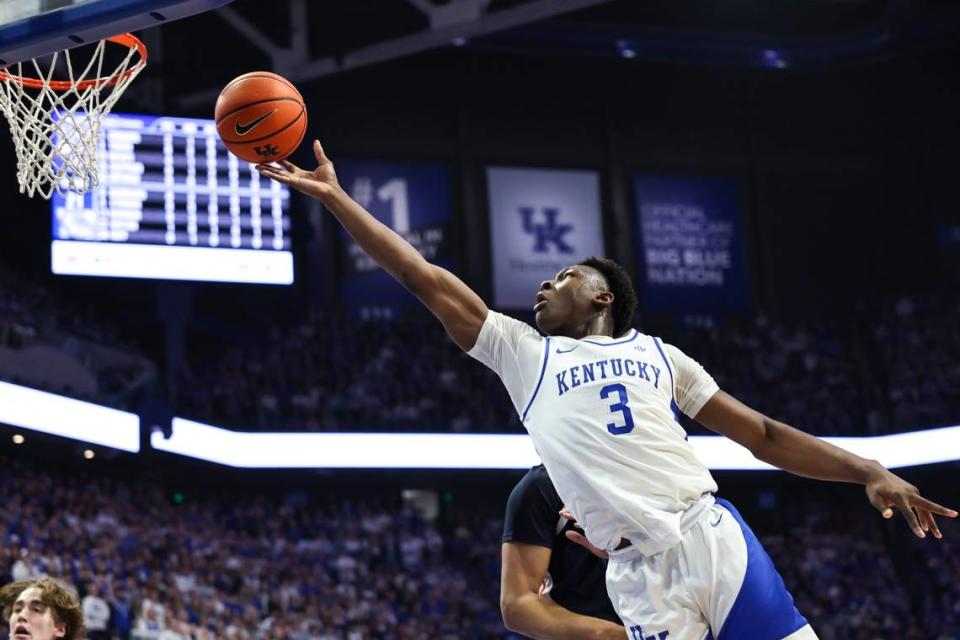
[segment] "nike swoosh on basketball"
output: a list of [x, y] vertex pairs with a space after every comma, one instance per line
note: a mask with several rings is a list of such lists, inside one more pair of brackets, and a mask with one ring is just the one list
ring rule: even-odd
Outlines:
[[237, 135], [242, 136], [246, 135], [258, 126], [279, 109], [275, 109], [250, 122], [242, 125], [238, 120], [235, 124], [235, 131]]
[[581, 345], [576, 345], [571, 348], [566, 350], [562, 350], [558, 347], [556, 350], [557, 355], [558, 354], [563, 354], [571, 352], [579, 347]]

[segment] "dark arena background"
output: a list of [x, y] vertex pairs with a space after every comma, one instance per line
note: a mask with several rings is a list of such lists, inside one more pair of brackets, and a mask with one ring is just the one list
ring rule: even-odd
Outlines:
[[[89, 638], [187, 639], [511, 638], [500, 613], [500, 545], [506, 497], [537, 457], [497, 376], [456, 349], [437, 321], [360, 251], [316, 200], [271, 186], [218, 150], [208, 127], [220, 87], [248, 70], [273, 70], [296, 83], [310, 112], [306, 139], [292, 161], [313, 168], [310, 140], [321, 139], [345, 190], [434, 261], [457, 273], [493, 308], [527, 321], [540, 281], [592, 253], [614, 258], [628, 269], [641, 296], [635, 327], [677, 346], [703, 364], [724, 390], [769, 415], [885, 463], [941, 505], [960, 506], [960, 4], [941, 0], [830, 0], [720, 3], [697, 0], [274, 0], [237, 0], [214, 10], [137, 32], [151, 53], [148, 65], [112, 111], [145, 128], [136, 140], [104, 134], [101, 198], [33, 200], [19, 193], [12, 141], [0, 150], [0, 535], [0, 570], [4, 583], [47, 573], [71, 584], [85, 602], [105, 601], [110, 619]], [[943, 540], [916, 539], [900, 517], [883, 520], [857, 485], [822, 483], [759, 467], [689, 420], [683, 424], [728, 499], [742, 511], [772, 557], [800, 608], [823, 640], [960, 639], [960, 525], [942, 518]], [[131, 161], [144, 184], [134, 207], [109, 179]], [[189, 192], [216, 183], [241, 193], [235, 203]], [[183, 254], [126, 254], [127, 250], [183, 249]]]

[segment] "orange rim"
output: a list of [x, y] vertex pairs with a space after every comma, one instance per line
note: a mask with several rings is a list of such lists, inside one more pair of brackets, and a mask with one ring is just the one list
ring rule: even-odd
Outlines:
[[136, 49], [139, 54], [139, 60], [122, 74], [112, 78], [99, 78], [84, 80], [77, 83], [66, 80], [55, 80], [47, 81], [36, 78], [29, 78], [9, 73], [5, 70], [0, 70], [0, 81], [18, 83], [33, 89], [41, 89], [48, 86], [55, 91], [62, 92], [69, 91], [75, 87], [80, 90], [84, 90], [92, 86], [106, 86], [113, 85], [127, 78], [145, 65], [148, 56], [146, 47], [142, 41], [131, 33], [126, 33], [106, 38], [106, 40], [132, 49]]

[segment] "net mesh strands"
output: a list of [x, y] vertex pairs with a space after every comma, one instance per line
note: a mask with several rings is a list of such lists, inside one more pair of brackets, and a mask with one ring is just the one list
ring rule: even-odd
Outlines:
[[[98, 185], [98, 152], [101, 122], [134, 79], [146, 65], [146, 49], [139, 39], [124, 33], [79, 50], [66, 50], [11, 65], [0, 72], [0, 109], [8, 121], [17, 156], [17, 174], [20, 192], [32, 197], [36, 194], [48, 199], [56, 192], [88, 192]], [[111, 61], [119, 47], [127, 47], [126, 55], [118, 63]]]

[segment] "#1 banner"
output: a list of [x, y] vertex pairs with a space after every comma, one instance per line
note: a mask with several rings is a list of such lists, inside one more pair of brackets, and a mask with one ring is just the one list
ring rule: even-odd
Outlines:
[[[373, 161], [340, 160], [336, 163], [339, 181], [350, 196], [381, 221], [406, 239], [429, 261], [450, 268], [450, 230], [451, 210], [449, 169], [441, 164], [392, 163]], [[379, 266], [341, 228], [340, 287], [340, 301], [354, 307], [386, 308], [415, 303], [416, 299]]]

